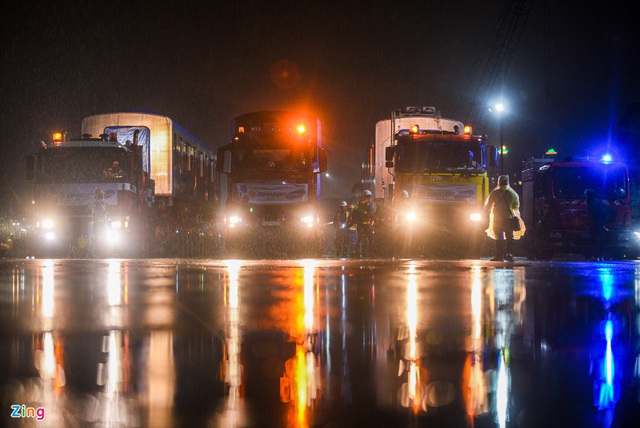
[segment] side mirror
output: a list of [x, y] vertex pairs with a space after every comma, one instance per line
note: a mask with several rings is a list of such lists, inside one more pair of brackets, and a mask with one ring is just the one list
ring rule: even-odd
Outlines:
[[385, 167], [388, 168], [392, 168], [394, 165], [394, 158], [396, 151], [397, 146], [389, 146], [385, 148]]
[[232, 167], [232, 152], [230, 151], [225, 151], [224, 153], [223, 166], [222, 172], [226, 174], [227, 174], [231, 173]]
[[35, 180], [36, 171], [35, 173], [36, 160], [34, 155], [28, 155], [26, 158], [26, 180], [30, 182], [36, 181]]
[[499, 161], [498, 163], [499, 155], [499, 151], [497, 146], [487, 146], [488, 159], [488, 163], [490, 167], [495, 167], [499, 166]]
[[317, 151], [316, 158], [313, 163], [313, 173], [323, 173], [327, 171], [328, 165], [327, 153], [323, 147], [317, 147]]

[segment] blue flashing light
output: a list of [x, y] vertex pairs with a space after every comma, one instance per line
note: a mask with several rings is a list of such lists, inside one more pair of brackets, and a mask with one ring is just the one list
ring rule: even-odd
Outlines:
[[613, 161], [613, 158], [611, 154], [604, 154], [601, 159], [601, 161], [605, 163], [609, 163]]
[[605, 324], [605, 338], [607, 342], [608, 347], [610, 347], [611, 342], [613, 335], [613, 325], [612, 320], [608, 319]]
[[612, 343], [615, 327], [610, 313], [604, 325], [604, 333], [606, 344], [604, 357], [600, 360], [599, 369], [599, 375], [596, 381], [594, 392], [594, 404], [601, 410], [613, 409], [616, 405], [619, 397], [619, 386], [616, 378], [615, 357], [612, 348]]
[[599, 409], [610, 409], [614, 407], [616, 403], [615, 389], [614, 388], [613, 381], [615, 373], [615, 368], [613, 355], [611, 347], [611, 341], [613, 333], [613, 327], [612, 322], [610, 319], [606, 321], [605, 328], [605, 335], [607, 344], [606, 347], [604, 363], [604, 382], [601, 386], [599, 398]]
[[614, 289], [614, 279], [609, 269], [605, 269], [600, 272], [600, 279], [602, 286], [602, 297], [604, 298], [605, 302], [609, 303], [613, 297]]

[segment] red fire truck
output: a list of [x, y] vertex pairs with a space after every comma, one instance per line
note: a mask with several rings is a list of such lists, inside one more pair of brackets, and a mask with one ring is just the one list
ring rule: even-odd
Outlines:
[[521, 215], [528, 231], [524, 236], [524, 247], [528, 252], [527, 257], [534, 259], [551, 259], [556, 253], [580, 253], [586, 256], [592, 253], [594, 244], [589, 225], [589, 216], [585, 193], [586, 189], [592, 189], [607, 208], [603, 231], [603, 248], [608, 257], [619, 259], [629, 255], [632, 240], [629, 177], [627, 166], [623, 163], [598, 161], [587, 159], [568, 159], [559, 162], [552, 159], [531, 159], [524, 162], [521, 179], [522, 187]]
[[243, 256], [260, 255], [266, 256], [316, 254], [320, 247], [320, 240], [318, 204], [321, 193], [321, 173], [327, 169], [326, 154], [321, 145], [321, 122], [310, 116], [278, 111], [262, 111], [238, 116], [234, 122], [234, 134], [231, 143], [219, 148], [217, 155], [217, 169], [220, 176], [220, 201], [224, 211], [224, 235], [227, 254], [239, 253]]

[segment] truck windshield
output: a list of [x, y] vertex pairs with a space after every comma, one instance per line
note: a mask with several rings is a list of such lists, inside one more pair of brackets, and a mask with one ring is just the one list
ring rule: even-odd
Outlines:
[[457, 143], [439, 143], [427, 142], [408, 141], [404, 142], [399, 142], [396, 154], [396, 167], [398, 171], [418, 173], [423, 172], [483, 172], [482, 158], [481, 153], [481, 147]]
[[128, 171], [128, 167], [125, 161], [125, 153], [122, 149], [114, 148], [79, 148], [55, 148], [45, 150], [38, 165], [39, 171], [37, 175], [39, 183], [72, 183], [117, 182], [126, 178]]
[[592, 166], [582, 166], [560, 167], [553, 169], [553, 188], [555, 197], [562, 199], [585, 199], [585, 190], [589, 189], [593, 189], [599, 198], [610, 199], [616, 199], [625, 198], [628, 193], [628, 183], [626, 169], [623, 167], [615, 167], [604, 168], [598, 165]]
[[236, 154], [236, 165], [238, 169], [265, 170], [307, 171], [311, 162], [307, 151], [303, 149], [298, 149], [292, 146], [271, 144], [255, 144], [253, 145], [239, 145]]

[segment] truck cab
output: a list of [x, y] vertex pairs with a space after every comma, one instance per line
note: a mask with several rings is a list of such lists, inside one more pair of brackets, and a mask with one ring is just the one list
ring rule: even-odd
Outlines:
[[[373, 172], [370, 180], [377, 200], [390, 207], [393, 214], [392, 231], [384, 234], [400, 241], [394, 244], [396, 254], [417, 255], [429, 253], [445, 257], [479, 257], [483, 251], [485, 220], [483, 204], [489, 193], [490, 185], [490, 173], [497, 164], [497, 148], [489, 143], [486, 135], [474, 135], [471, 128], [456, 120], [443, 118], [434, 107], [406, 108], [393, 112], [391, 119], [380, 120], [376, 126], [375, 143], [368, 163]], [[403, 191], [409, 195], [406, 201], [398, 197]]]
[[234, 124], [235, 133], [230, 143], [220, 148], [217, 154], [217, 169], [220, 176], [220, 200], [224, 207], [223, 214], [225, 248], [228, 253], [238, 253], [244, 256], [260, 253], [272, 255], [282, 252], [286, 254], [299, 254], [301, 249], [320, 248], [320, 234], [318, 204], [321, 193], [321, 173], [326, 171], [326, 154], [321, 146], [319, 121], [305, 116], [299, 116], [284, 112], [256, 112], [236, 117]]
[[[38, 152], [27, 157], [27, 179], [33, 186], [32, 210], [37, 230], [32, 243], [36, 254], [46, 256], [79, 256], [123, 254], [135, 250], [143, 251], [150, 243], [152, 232], [152, 220], [154, 209], [154, 182], [143, 169], [141, 147], [131, 144], [124, 145], [106, 136], [94, 138], [88, 135], [73, 139], [67, 139], [57, 132], [52, 141], [41, 146]], [[98, 193], [102, 195], [102, 201], [107, 217], [105, 221], [109, 232], [99, 244], [95, 242], [94, 211]]]

